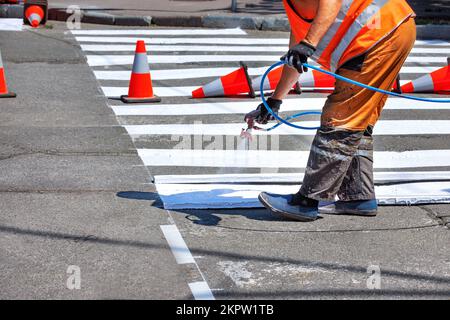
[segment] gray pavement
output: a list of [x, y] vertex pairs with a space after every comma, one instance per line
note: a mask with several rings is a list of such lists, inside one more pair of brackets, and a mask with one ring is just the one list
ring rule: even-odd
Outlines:
[[[99, 86], [106, 83], [96, 81], [72, 35], [65, 33], [64, 24], [53, 23], [53, 30], [40, 29], [37, 35], [28, 31], [14, 34], [0, 32], [0, 44], [8, 74], [9, 86], [19, 94], [18, 99], [0, 101], [0, 143], [2, 147], [0, 152], [0, 258], [2, 265], [0, 298], [88, 299], [117, 298], [173, 299], [192, 298], [188, 283], [203, 280], [197, 266], [217, 299], [402, 298], [450, 298], [450, 232], [444, 225], [448, 220], [450, 205], [436, 205], [405, 207], [382, 207], [379, 217], [369, 219], [327, 216], [311, 225], [282, 221], [271, 216], [264, 210], [163, 210], [153, 185], [149, 184], [151, 174], [205, 173], [206, 168], [144, 167], [136, 152], [136, 148], [172, 148], [171, 137], [157, 135], [131, 140], [120, 124], [193, 123], [191, 116], [161, 117], [116, 117], [106, 104], [121, 105], [118, 101], [105, 99]], [[377, 141], [377, 150], [446, 149], [447, 137], [408, 136], [400, 138], [384, 137]], [[177, 265], [159, 226], [176, 223], [198, 265]], [[448, 111], [402, 114], [391, 110], [384, 116], [412, 119], [447, 119], [450, 115]], [[67, 267], [74, 264], [81, 268], [82, 289], [72, 291], [66, 288]], [[381, 273], [381, 290], [368, 290], [368, 267], [379, 266]], [[204, 123], [241, 122], [241, 116], [200, 116]], [[166, 97], [163, 104], [193, 103], [186, 97]], [[251, 37], [286, 37], [285, 33], [259, 32], [250, 32]], [[182, 86], [182, 81], [154, 81], [155, 86]], [[307, 149], [311, 138], [296, 139], [296, 149]], [[245, 101], [256, 106], [257, 100], [227, 99], [211, 99], [210, 102]], [[287, 138], [280, 144], [287, 150], [294, 141]], [[178, 68], [199, 67], [199, 63], [178, 65]], [[83, 29], [97, 29], [105, 26], [83, 25]], [[232, 66], [234, 63], [219, 63], [208, 66]], [[190, 85], [209, 82], [208, 77]], [[156, 67], [166, 69], [175, 67], [163, 64]], [[124, 65], [106, 70], [124, 70]], [[125, 85], [120, 81], [112, 81], [117, 85]], [[317, 97], [314, 93], [304, 97]]]
[[[55, 29], [14, 33], [0, 32], [0, 44], [8, 77], [8, 85], [17, 92], [18, 98], [0, 101], [0, 219], [1, 299], [84, 299], [165, 298], [178, 299], [191, 297], [184, 274], [176, 264], [159, 227], [170, 222], [166, 212], [150, 205], [157, 199], [153, 186], [148, 185], [148, 172], [142, 167], [131, 140], [119, 125], [100, 92], [97, 83], [73, 39], [65, 35], [62, 26], [55, 25]], [[81, 290], [69, 290], [66, 286], [67, 270], [72, 264], [81, 268]], [[117, 195], [130, 190], [143, 192], [148, 201], [132, 201]]]

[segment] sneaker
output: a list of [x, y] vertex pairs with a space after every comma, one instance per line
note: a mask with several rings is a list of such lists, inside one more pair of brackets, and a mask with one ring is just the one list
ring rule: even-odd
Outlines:
[[297, 201], [293, 201], [294, 195], [285, 195], [271, 194], [263, 192], [259, 195], [259, 199], [262, 204], [274, 215], [292, 220], [304, 222], [308, 222], [315, 221], [318, 217], [318, 206], [305, 206], [294, 204]]
[[319, 212], [324, 214], [347, 215], [353, 215], [360, 216], [373, 217], [377, 215], [378, 205], [376, 200], [363, 200], [361, 201], [339, 201], [323, 206], [319, 207]]

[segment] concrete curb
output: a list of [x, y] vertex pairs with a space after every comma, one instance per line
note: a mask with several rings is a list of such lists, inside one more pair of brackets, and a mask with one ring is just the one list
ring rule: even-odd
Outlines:
[[1, 5], [0, 8], [0, 18], [18, 18], [23, 19], [23, 14], [24, 8], [23, 10], [23, 5]]

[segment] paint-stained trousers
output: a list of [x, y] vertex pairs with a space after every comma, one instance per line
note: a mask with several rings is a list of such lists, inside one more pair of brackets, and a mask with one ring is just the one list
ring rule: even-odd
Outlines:
[[[300, 192], [303, 196], [320, 201], [335, 201], [336, 194], [341, 201], [366, 200], [376, 199], [373, 174], [373, 141], [372, 132], [375, 125], [387, 100], [387, 96], [341, 81], [337, 79], [334, 91], [328, 98], [323, 110], [321, 121], [321, 128], [318, 130], [312, 145], [303, 183]], [[395, 31], [362, 56], [355, 58], [341, 66], [337, 72], [340, 75], [387, 91], [391, 90], [402, 67], [414, 44], [416, 36], [415, 20], [411, 18], [398, 27]]]

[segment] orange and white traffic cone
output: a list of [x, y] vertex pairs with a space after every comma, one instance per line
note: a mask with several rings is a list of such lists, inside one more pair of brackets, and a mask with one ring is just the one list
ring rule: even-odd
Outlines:
[[141, 41], [137, 41], [135, 55], [131, 77], [129, 87], [128, 95], [121, 96], [121, 100], [125, 103], [149, 103], [160, 102], [161, 98], [153, 94], [153, 92], [151, 76], [149, 67], [147, 53], [144, 41], [140, 40]]
[[401, 89], [402, 93], [433, 93], [450, 94], [450, 57], [448, 60], [448, 66], [444, 67], [433, 72], [425, 75], [417, 79], [402, 86]]
[[32, 27], [35, 28], [39, 27], [45, 16], [45, 14], [43, 8], [37, 5], [32, 5], [27, 8], [25, 12], [25, 15], [29, 22]]
[[220, 97], [229, 96], [235, 96], [241, 94], [249, 94], [253, 98], [255, 97], [255, 93], [253, 89], [252, 82], [248, 74], [248, 69], [246, 65], [241, 62], [241, 68], [210, 83], [193, 91], [192, 94], [192, 98]]
[[16, 97], [16, 94], [8, 91], [8, 87], [7, 87], [5, 74], [3, 65], [2, 61], [1, 52], [0, 53], [0, 98], [12, 98]]
[[[281, 75], [283, 70], [283, 66], [279, 66], [281, 67], [276, 68], [269, 73], [265, 79], [265, 81], [263, 87], [264, 91], [269, 90], [275, 90], [281, 78]], [[261, 83], [263, 76], [260, 76], [252, 80], [253, 84], [253, 88], [254, 90], [259, 92], [260, 90]]]
[[334, 89], [335, 85], [335, 78], [329, 75], [320, 72], [315, 70], [311, 70], [307, 72], [300, 75], [298, 82], [299, 88], [310, 88], [314, 90], [325, 90]]
[[[334, 88], [335, 83], [335, 79], [331, 76], [321, 73], [315, 70], [311, 70], [311, 71], [301, 74], [298, 81], [294, 86], [297, 93], [301, 93], [301, 88], [307, 88], [315, 90], [318, 89], [330, 89]], [[267, 76], [265, 80], [264, 87], [263, 85], [264, 90], [275, 90], [281, 78], [281, 76], [283, 69], [283, 65], [271, 71]], [[262, 76], [253, 79], [253, 87], [255, 91], [260, 91], [260, 85], [262, 80]]]

